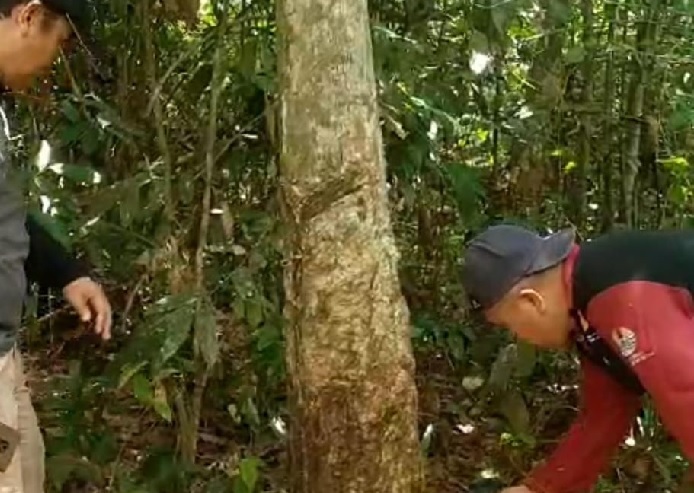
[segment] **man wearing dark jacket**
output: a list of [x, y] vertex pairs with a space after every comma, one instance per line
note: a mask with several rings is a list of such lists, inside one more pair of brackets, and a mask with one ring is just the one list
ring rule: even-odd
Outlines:
[[[42, 493], [44, 480], [44, 452], [42, 439], [23, 373], [21, 357], [16, 345], [16, 333], [20, 325], [28, 281], [62, 290], [65, 298], [77, 311], [84, 322], [91, 322], [97, 334], [106, 339], [110, 338], [111, 309], [102, 289], [74, 259], [38, 223], [27, 217], [24, 197], [11, 160], [13, 135], [7, 113], [0, 103], [0, 427], [5, 435], [0, 437], [0, 459], [4, 458], [3, 447], [10, 447], [9, 463], [0, 465], [0, 492]], [[35, 77], [49, 69], [56, 59], [62, 47], [71, 37], [80, 35], [75, 29], [87, 7], [85, 0], [0, 0], [0, 90], [22, 91], [31, 85]], [[18, 439], [13, 451], [13, 435]]]
[[522, 485], [504, 490], [508, 493], [577, 493], [590, 491], [627, 434], [641, 406], [641, 395], [649, 393], [663, 422], [691, 462], [694, 458], [694, 419], [689, 415], [694, 408], [694, 231], [629, 231], [614, 233], [577, 245], [572, 231], [564, 231], [543, 237], [517, 226], [502, 225], [489, 228], [469, 244], [464, 259], [463, 282], [469, 298], [481, 308], [489, 322], [509, 330], [520, 338], [542, 347], [553, 349], [577, 348], [582, 373], [580, 410], [577, 418], [550, 458], [528, 475]]

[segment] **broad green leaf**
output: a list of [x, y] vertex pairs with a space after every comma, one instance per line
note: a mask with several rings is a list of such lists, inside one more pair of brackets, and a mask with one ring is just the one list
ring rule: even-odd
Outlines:
[[123, 367], [120, 375], [118, 384], [118, 388], [121, 389], [131, 380], [136, 373], [144, 367], [148, 363], [145, 361], [140, 361], [136, 362], [127, 362]]
[[88, 127], [82, 135], [81, 140], [82, 151], [88, 156], [92, 156], [98, 151], [100, 142], [100, 136], [97, 130], [92, 127]]
[[254, 457], [249, 457], [242, 460], [239, 465], [240, 476], [244, 484], [247, 488], [249, 492], [255, 491], [258, 478], [258, 474], [259, 460]]
[[672, 172], [679, 171], [686, 171], [689, 167], [689, 163], [686, 157], [682, 156], [671, 156], [671, 157], [664, 159], [660, 161], [661, 165], [667, 169]]
[[154, 394], [150, 383], [146, 377], [139, 373], [132, 378], [133, 394], [142, 404], [151, 405]]
[[160, 351], [161, 359], [157, 362], [161, 365], [175, 355], [188, 338], [192, 328], [195, 314], [195, 298], [190, 295], [177, 295], [164, 298], [158, 302], [159, 308], [164, 313], [156, 313], [150, 323], [158, 330], [164, 331], [164, 340]]
[[78, 125], [72, 124], [68, 124], [62, 126], [60, 131], [58, 135], [58, 140], [64, 145], [68, 146], [78, 141], [80, 137], [82, 130]]
[[75, 123], [82, 119], [79, 112], [72, 102], [68, 100], [64, 100], [61, 105], [62, 113], [70, 122]]

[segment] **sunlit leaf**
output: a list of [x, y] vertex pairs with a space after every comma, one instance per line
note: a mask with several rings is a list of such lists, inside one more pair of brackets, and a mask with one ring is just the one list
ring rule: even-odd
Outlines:
[[242, 459], [239, 465], [239, 470], [240, 476], [244, 484], [247, 488], [249, 492], [253, 492], [255, 490], [258, 478], [258, 468], [260, 463], [258, 459], [254, 457], [249, 457]]

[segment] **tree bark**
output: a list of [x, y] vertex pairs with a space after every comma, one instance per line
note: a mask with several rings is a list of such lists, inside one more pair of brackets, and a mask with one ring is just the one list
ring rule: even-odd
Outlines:
[[276, 5], [280, 45], [280, 193], [287, 233], [285, 278], [287, 359], [289, 379], [291, 492], [296, 493], [405, 493], [422, 491], [422, 472], [417, 433], [417, 402], [408, 310], [401, 293], [397, 272], [397, 255], [387, 199], [385, 167], [377, 109], [376, 89], [366, 0], [335, 2], [324, 0], [282, 0]]
[[625, 144], [625, 167], [623, 176], [624, 214], [628, 227], [635, 227], [637, 222], [637, 201], [635, 185], [640, 163], [639, 158], [643, 106], [644, 102], [644, 88], [649, 75], [649, 67], [648, 58], [652, 56], [657, 38], [657, 31], [658, 16], [660, 12], [660, 0], [652, 0], [649, 8], [639, 26], [637, 37], [637, 50], [634, 56], [632, 66], [632, 75], [628, 94], [627, 113], [628, 123], [626, 127]]
[[614, 121], [614, 105], [616, 89], [614, 55], [613, 51], [616, 44], [616, 23], [619, 10], [613, 5], [605, 5], [605, 13], [608, 32], [607, 41], [603, 109], [604, 125], [604, 152], [602, 161], [599, 165], [602, 189], [601, 232], [605, 233], [613, 229], [614, 220], [613, 179], [614, 174], [612, 145]]
[[593, 13], [593, 0], [582, 0], [581, 8], [583, 16], [583, 44], [585, 51], [585, 57], [582, 65], [582, 80], [581, 103], [586, 110], [582, 116], [577, 156], [577, 166], [571, 179], [572, 185], [569, 191], [570, 201], [569, 205], [570, 217], [576, 227], [581, 232], [586, 224], [588, 176], [590, 171], [593, 127], [591, 114], [589, 110], [593, 99], [593, 56], [594, 52]]

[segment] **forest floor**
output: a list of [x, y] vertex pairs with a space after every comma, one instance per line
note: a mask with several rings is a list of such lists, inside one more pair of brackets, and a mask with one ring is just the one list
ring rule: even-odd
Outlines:
[[[417, 382], [420, 399], [420, 431], [430, 430], [427, 449], [427, 491], [433, 493], [465, 493], [469, 485], [484, 473], [496, 475], [509, 484], [516, 481], [550, 450], [575, 415], [576, 391], [568, 390], [561, 395], [549, 390], [547, 383], [538, 383], [537, 388], [525, 389], [525, 395], [532, 395], [530, 409], [536, 443], [532, 446], [505, 436], [503, 421], [480, 406], [462, 384], [462, 376], [447, 359], [431, 354], [418, 354]], [[30, 384], [42, 424], [47, 427], [55, 426], [56, 418], [45, 405], [46, 400], [68, 372], [68, 360], [75, 358], [56, 355], [55, 347], [33, 347], [25, 357]], [[632, 451], [621, 452], [607, 479], [596, 492], [663, 493], [670, 490], [657, 485], [661, 474], [656, 471], [652, 457]], [[158, 441], [171, 443], [172, 430], [151, 419], [143, 419], [143, 414], [134, 404], [132, 415], [111, 416], [109, 424], [120, 438], [121, 448], [120, 461], [137, 460], [140, 451]], [[219, 460], [233, 441], [220, 436], [217, 430], [202, 430], [200, 450], [207, 465]], [[285, 456], [282, 446], [268, 447], [263, 459], [271, 468], [263, 473], [272, 476], [273, 492], [282, 492]], [[74, 487], [62, 491], [72, 493], [85, 493], [95, 491], [113, 491], [102, 485], [98, 488]], [[574, 376], [564, 376], [564, 387], [570, 389]]]

